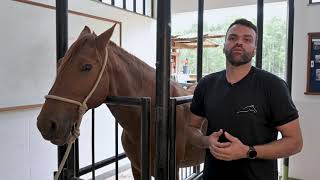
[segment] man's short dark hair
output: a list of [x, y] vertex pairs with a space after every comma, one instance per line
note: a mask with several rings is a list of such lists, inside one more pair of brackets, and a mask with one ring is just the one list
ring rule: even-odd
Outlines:
[[237, 24], [245, 26], [250, 28], [254, 30], [257, 35], [257, 29], [256, 25], [255, 25], [250, 21], [246, 19], [242, 18], [241, 19], [237, 19], [228, 27], [227, 32], [227, 34], [229, 30], [233, 25], [237, 25]]

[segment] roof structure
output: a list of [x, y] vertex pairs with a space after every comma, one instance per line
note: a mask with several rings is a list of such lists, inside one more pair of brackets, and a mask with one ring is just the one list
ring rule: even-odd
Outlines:
[[[171, 38], [172, 42], [172, 49], [196, 49], [197, 47], [198, 40], [197, 37], [189, 36], [184, 36], [176, 35]], [[203, 46], [204, 48], [217, 47], [220, 45], [216, 43], [211, 40], [217, 38], [222, 38], [225, 36], [223, 35], [217, 35], [205, 34], [203, 37]]]

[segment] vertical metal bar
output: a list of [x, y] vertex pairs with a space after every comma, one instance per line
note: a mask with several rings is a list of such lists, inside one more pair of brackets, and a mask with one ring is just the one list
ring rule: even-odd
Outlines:
[[198, 0], [198, 34], [197, 57], [197, 81], [199, 81], [202, 77], [202, 73], [203, 49], [203, 23], [204, 5], [204, 0]]
[[143, 15], [146, 15], [146, 0], [143, 0]]
[[292, 69], [293, 53], [293, 49], [294, 23], [294, 0], [288, 0], [288, 13], [287, 18], [288, 16], [288, 21], [287, 44], [287, 65], [287, 70], [286, 81], [289, 87], [290, 92], [291, 92], [292, 84]]
[[66, 0], [56, 0], [56, 48], [57, 60], [58, 60], [64, 56], [68, 48], [68, 1]]
[[261, 69], [262, 68], [262, 64], [263, 46], [263, 34], [264, 12], [264, 0], [258, 0], [257, 5], [257, 25], [258, 35], [257, 33], [258, 40], [257, 44], [256, 59], [256, 67]]
[[118, 122], [116, 118], [115, 120], [115, 174], [116, 180], [118, 180], [118, 172], [119, 174], [118, 169], [118, 158], [119, 160], [118, 155]]
[[[288, 20], [287, 45], [287, 68], [286, 82], [287, 82], [290, 93], [291, 93], [292, 87], [292, 70], [293, 54], [293, 50], [294, 22], [294, 0], [289, 0], [287, 1], [288, 5], [288, 16], [287, 14]], [[282, 178], [283, 180], [287, 180], [289, 179], [288, 175], [289, 171], [289, 156], [288, 158], [284, 158], [283, 163], [283, 167]]]
[[[66, 0], [62, 1], [60, 0], [56, 0], [56, 47], [57, 61], [64, 56], [68, 48], [68, 1]], [[68, 171], [67, 175], [66, 175], [64, 170], [63, 169], [61, 176], [60, 174], [59, 180], [63, 180], [74, 175], [75, 168], [74, 165], [74, 157], [75, 155], [74, 150], [74, 146], [73, 146], [70, 152], [70, 154], [64, 166]], [[65, 152], [67, 148], [66, 144], [65, 146], [58, 146], [58, 165], [60, 164], [63, 158]]]
[[151, 17], [154, 18], [154, 0], [151, 0]]
[[171, 36], [171, 0], [158, 0], [157, 7], [157, 51], [156, 74], [156, 148], [156, 175], [155, 180], [168, 180], [168, 121], [168, 110], [170, 91], [170, 86], [169, 82], [170, 76]]
[[77, 138], [74, 144], [75, 152], [75, 177], [79, 177], [80, 176], [79, 173], [79, 168], [80, 170], [79, 165], [79, 141]]
[[169, 113], [170, 111], [169, 129], [169, 134], [170, 138], [169, 143], [169, 179], [175, 180], [176, 178], [176, 100], [175, 98], [171, 98], [170, 101], [170, 106]]
[[114, 6], [115, 4], [115, 0], [111, 0], [111, 5]]
[[95, 109], [92, 109], [92, 180], [95, 180]]
[[150, 145], [149, 141], [150, 133], [150, 98], [143, 98], [141, 99], [142, 105], [142, 110], [141, 129], [141, 162], [142, 166], [141, 173], [141, 180], [150, 180], [150, 172], [149, 168], [150, 156]]
[[133, 0], [133, 11], [136, 12], [136, 0]]
[[123, 0], [123, 9], [126, 9], [126, 0]]

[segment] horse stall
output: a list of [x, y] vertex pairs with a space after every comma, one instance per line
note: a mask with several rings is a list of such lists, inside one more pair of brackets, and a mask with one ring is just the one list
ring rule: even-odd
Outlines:
[[[25, 71], [16, 71], [10, 66], [5, 72], [15, 72], [16, 74], [10, 82], [2, 81], [4, 86], [12, 87], [11, 82], [16, 82], [20, 79], [25, 79], [26, 85], [22, 84], [13, 88], [15, 92], [4, 91], [1, 107], [1, 119], [16, 117], [17, 120], [21, 120], [26, 115], [28, 119], [20, 129], [21, 135], [16, 137], [21, 140], [8, 147], [13, 147], [20, 149], [17, 153], [8, 149], [3, 150], [14, 156], [20, 155], [23, 163], [13, 161], [9, 166], [3, 168], [2, 178], [7, 179], [37, 179], [52, 179], [53, 173], [57, 166], [55, 162], [55, 148], [51, 145], [45, 143], [38, 132], [35, 127], [35, 118], [43, 104], [43, 95], [47, 94], [48, 90], [56, 75], [55, 52], [55, 43], [52, 39], [55, 35], [55, 4], [51, 4], [43, 1], [18, 1], [3, 2], [1, 8], [4, 8], [6, 13], [11, 13], [14, 18], [10, 24], [7, 33], [12, 34], [18, 38], [17, 34], [22, 34], [21, 38], [26, 38], [25, 34], [28, 33], [28, 37], [32, 39], [32, 43], [23, 39], [12, 49], [24, 49], [26, 53], [22, 54], [13, 53], [8, 50], [7, 59], [17, 67], [22, 67], [26, 64], [29, 64], [30, 70], [27, 77]], [[70, 1], [68, 13], [69, 15], [70, 30], [63, 29], [64, 36], [57, 35], [57, 42], [63, 41], [62, 37], [66, 38], [69, 43], [65, 44], [61, 49], [57, 48], [57, 57], [62, 57], [63, 52], [70, 45], [77, 40], [76, 38], [82, 28], [87, 25], [93, 28], [98, 34], [115, 23], [117, 24], [112, 37], [113, 42], [129, 50], [142, 59], [156, 59], [154, 50], [156, 49], [154, 45], [137, 44], [140, 35], [155, 45], [154, 29], [150, 31], [150, 27], [155, 27], [155, 20], [138, 15], [126, 16], [121, 16], [123, 11], [107, 6], [103, 6], [99, 3], [92, 1], [82, 1], [77, 3]], [[81, 176], [92, 170], [100, 168], [105, 165], [126, 157], [121, 151], [122, 147], [118, 150], [118, 145], [115, 145], [115, 156], [106, 159], [100, 158], [104, 155], [100, 152], [109, 149], [108, 141], [104, 146], [100, 143], [95, 146], [89, 147], [88, 144], [97, 140], [89, 139], [90, 135], [97, 137], [97, 134], [88, 130], [89, 126], [95, 127], [99, 122], [90, 121], [89, 112], [84, 117], [83, 126], [81, 129], [81, 138], [75, 145], [73, 150], [75, 162], [67, 162], [67, 167], [77, 165], [79, 169], [65, 170], [65, 176], [68, 176], [77, 174]], [[189, 169], [180, 171], [180, 176], [185, 178], [193, 172], [199, 172], [199, 168]], [[16, 164], [20, 164], [19, 168], [24, 169], [22, 174], [11, 175], [11, 169], [15, 169]], [[83, 159], [83, 154], [90, 154], [91, 151], [99, 151], [98, 155], [86, 156]], [[92, 110], [92, 114], [99, 113], [100, 117], [102, 107], [96, 110]], [[117, 124], [116, 122], [115, 135], [115, 139], [119, 138]], [[99, 120], [93, 115], [92, 120], [101, 121], [105, 121], [106, 118]], [[30, 62], [18, 61], [14, 61], [26, 58]], [[99, 162], [93, 166], [87, 165], [95, 161]], [[77, 159], [78, 153], [74, 150], [78, 149], [81, 156]], [[61, 161], [63, 155], [59, 154], [58, 160]], [[146, 62], [152, 66], [154, 66], [154, 62]], [[103, 123], [104, 126], [109, 126], [110, 119], [108, 123]], [[94, 10], [87, 10], [87, 7], [93, 7]], [[15, 125], [8, 123], [13, 130]], [[40, 26], [34, 26], [36, 20]], [[97, 146], [102, 146], [102, 150], [98, 150]], [[65, 150], [60, 147], [58, 153]], [[146, 48], [150, 49], [149, 54], [145, 50]], [[130, 27], [138, 22], [138, 26]], [[15, 8], [14, 12], [8, 10], [13, 8]], [[102, 126], [103, 125], [98, 125], [101, 132]], [[29, 17], [24, 20], [20, 17]], [[10, 156], [1, 158], [5, 160]], [[28, 86], [28, 84], [34, 84], [34, 86]], [[12, 133], [5, 131], [1, 131], [10, 134]], [[30, 56], [30, 52], [35, 53]], [[21, 149], [21, 144], [25, 144]], [[136, 36], [132, 37], [133, 32]], [[33, 33], [38, 31], [42, 30], [38, 33]], [[131, 101], [129, 97], [128, 104]], [[111, 117], [110, 111], [108, 116]], [[21, 137], [29, 137], [26, 139]], [[80, 168], [81, 165], [85, 167]]]

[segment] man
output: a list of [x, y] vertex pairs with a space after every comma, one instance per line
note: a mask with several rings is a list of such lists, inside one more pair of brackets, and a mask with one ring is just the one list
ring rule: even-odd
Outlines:
[[[257, 30], [256, 26], [246, 19], [238, 19], [229, 26], [227, 32], [223, 51], [226, 57], [226, 70], [208, 75], [202, 78], [199, 82], [194, 93], [194, 97], [190, 108], [193, 115], [188, 129], [191, 134], [191, 140], [193, 144], [207, 149], [204, 167], [204, 180], [277, 180], [278, 178], [276, 159], [290, 156], [301, 151], [303, 142], [298, 119], [299, 115], [293, 103], [286, 84], [283, 80], [272, 74], [256, 68], [251, 65], [251, 62], [256, 50], [257, 36]], [[207, 135], [203, 135], [198, 129], [202, 124], [206, 117], [208, 121]], [[281, 139], [277, 140], [278, 131], [283, 135]]]

